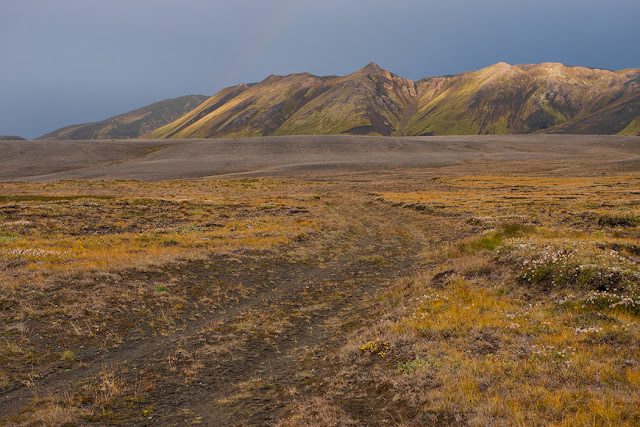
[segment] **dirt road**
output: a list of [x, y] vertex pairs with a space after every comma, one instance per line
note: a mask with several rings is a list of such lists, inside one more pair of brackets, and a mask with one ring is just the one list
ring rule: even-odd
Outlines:
[[325, 240], [300, 242], [291, 253], [255, 252], [225, 256], [212, 254], [208, 259], [183, 262], [149, 270], [129, 270], [120, 274], [119, 280], [126, 282], [164, 283], [179, 280], [182, 286], [196, 288], [206, 283], [217, 283], [224, 290], [221, 304], [209, 310], [190, 311], [167, 329], [129, 337], [117, 347], [84, 352], [78, 361], [82, 368], [54, 368], [31, 384], [23, 384], [4, 391], [0, 397], [0, 414], [4, 417], [26, 410], [36, 397], [60, 396], [69, 390], [91, 393], [113, 393], [108, 412], [93, 421], [137, 425], [184, 425], [189, 422], [210, 425], [265, 425], [274, 422], [291, 410], [292, 398], [311, 393], [331, 370], [324, 358], [342, 343], [346, 332], [368, 322], [376, 304], [375, 295], [398, 277], [411, 274], [418, 265], [420, 251], [425, 246], [424, 234], [416, 229], [430, 228], [430, 238], [448, 239], [446, 227], [434, 219], [412, 211], [390, 213], [388, 205], [372, 202], [372, 196], [364, 195], [354, 200], [335, 194], [335, 213], [348, 225], [345, 231]]

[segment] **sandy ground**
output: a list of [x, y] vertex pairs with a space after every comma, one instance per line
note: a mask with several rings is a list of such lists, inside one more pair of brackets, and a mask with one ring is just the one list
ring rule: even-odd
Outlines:
[[512, 172], [537, 172], [572, 167], [593, 173], [599, 170], [629, 172], [640, 170], [640, 137], [565, 135], [510, 135], [504, 136], [390, 137], [344, 136], [300, 136], [239, 139], [86, 141], [0, 141], [0, 181], [50, 181], [64, 179], [134, 179], [150, 181], [212, 177], [279, 176], [329, 177], [344, 173], [399, 170], [430, 170], [463, 166], [468, 173], [470, 169]]

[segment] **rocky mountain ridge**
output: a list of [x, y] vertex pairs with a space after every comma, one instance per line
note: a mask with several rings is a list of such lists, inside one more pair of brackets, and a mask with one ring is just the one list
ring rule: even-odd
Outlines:
[[511, 66], [505, 63], [499, 63], [483, 69], [452, 76], [426, 78], [413, 82], [370, 63], [359, 71], [343, 77], [321, 77], [306, 73], [283, 76], [271, 75], [259, 83], [238, 85], [223, 90], [183, 117], [153, 132], [148, 136], [158, 138], [218, 138], [308, 134], [347, 134], [413, 136], [424, 135], [471, 134], [514, 134], [538, 132], [635, 135], [640, 133], [640, 69], [612, 71], [550, 63]]
[[308, 73], [291, 74], [285, 76], [271, 75], [259, 83], [241, 84], [226, 88], [210, 97], [198, 95], [167, 100], [100, 122], [66, 127], [45, 135], [38, 139], [115, 139], [144, 137], [157, 138], [230, 138], [289, 135], [336, 134], [398, 136], [553, 133], [640, 135], [640, 68], [615, 71], [568, 66], [558, 63], [511, 65], [502, 62], [482, 69], [451, 76], [431, 77], [413, 81], [394, 74], [372, 63], [347, 76], [318, 76]]

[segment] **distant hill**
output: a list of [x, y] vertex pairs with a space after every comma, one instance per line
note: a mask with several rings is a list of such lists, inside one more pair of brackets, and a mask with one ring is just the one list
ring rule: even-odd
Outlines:
[[259, 83], [238, 85], [224, 89], [184, 115], [146, 135], [153, 138], [196, 138], [312, 134], [413, 135], [490, 134], [515, 134], [536, 132], [640, 135], [640, 69], [612, 71], [549, 63], [512, 66], [503, 62], [477, 71], [451, 76], [426, 78], [415, 82], [391, 73], [372, 63], [355, 73], [342, 77], [321, 77], [306, 73], [283, 76], [272, 75]]
[[19, 136], [7, 135], [0, 135], [0, 141], [26, 141], [26, 139]]
[[97, 139], [116, 139], [137, 138], [171, 122], [192, 110], [209, 98], [203, 95], [189, 95], [161, 101], [99, 122], [67, 126], [36, 138], [44, 140], [74, 140]]

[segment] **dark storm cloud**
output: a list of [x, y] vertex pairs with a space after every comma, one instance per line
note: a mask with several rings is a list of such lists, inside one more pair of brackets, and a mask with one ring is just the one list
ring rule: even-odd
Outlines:
[[328, 0], [323, 1], [285, 0], [184, 1], [144, 0], [1, 0], [0, 9], [0, 134], [16, 134], [31, 138], [65, 125], [100, 120], [166, 98], [199, 93], [211, 95], [223, 87], [242, 82], [259, 81], [271, 73], [284, 74], [307, 71], [317, 74], [347, 74], [373, 61], [395, 73], [413, 79], [478, 69], [501, 60], [512, 64], [553, 61], [567, 64], [614, 69], [640, 67], [639, 27], [640, 3], [636, 0], [612, 0], [605, 2], [570, 0], [505, 1], [449, 0], [427, 1]]

